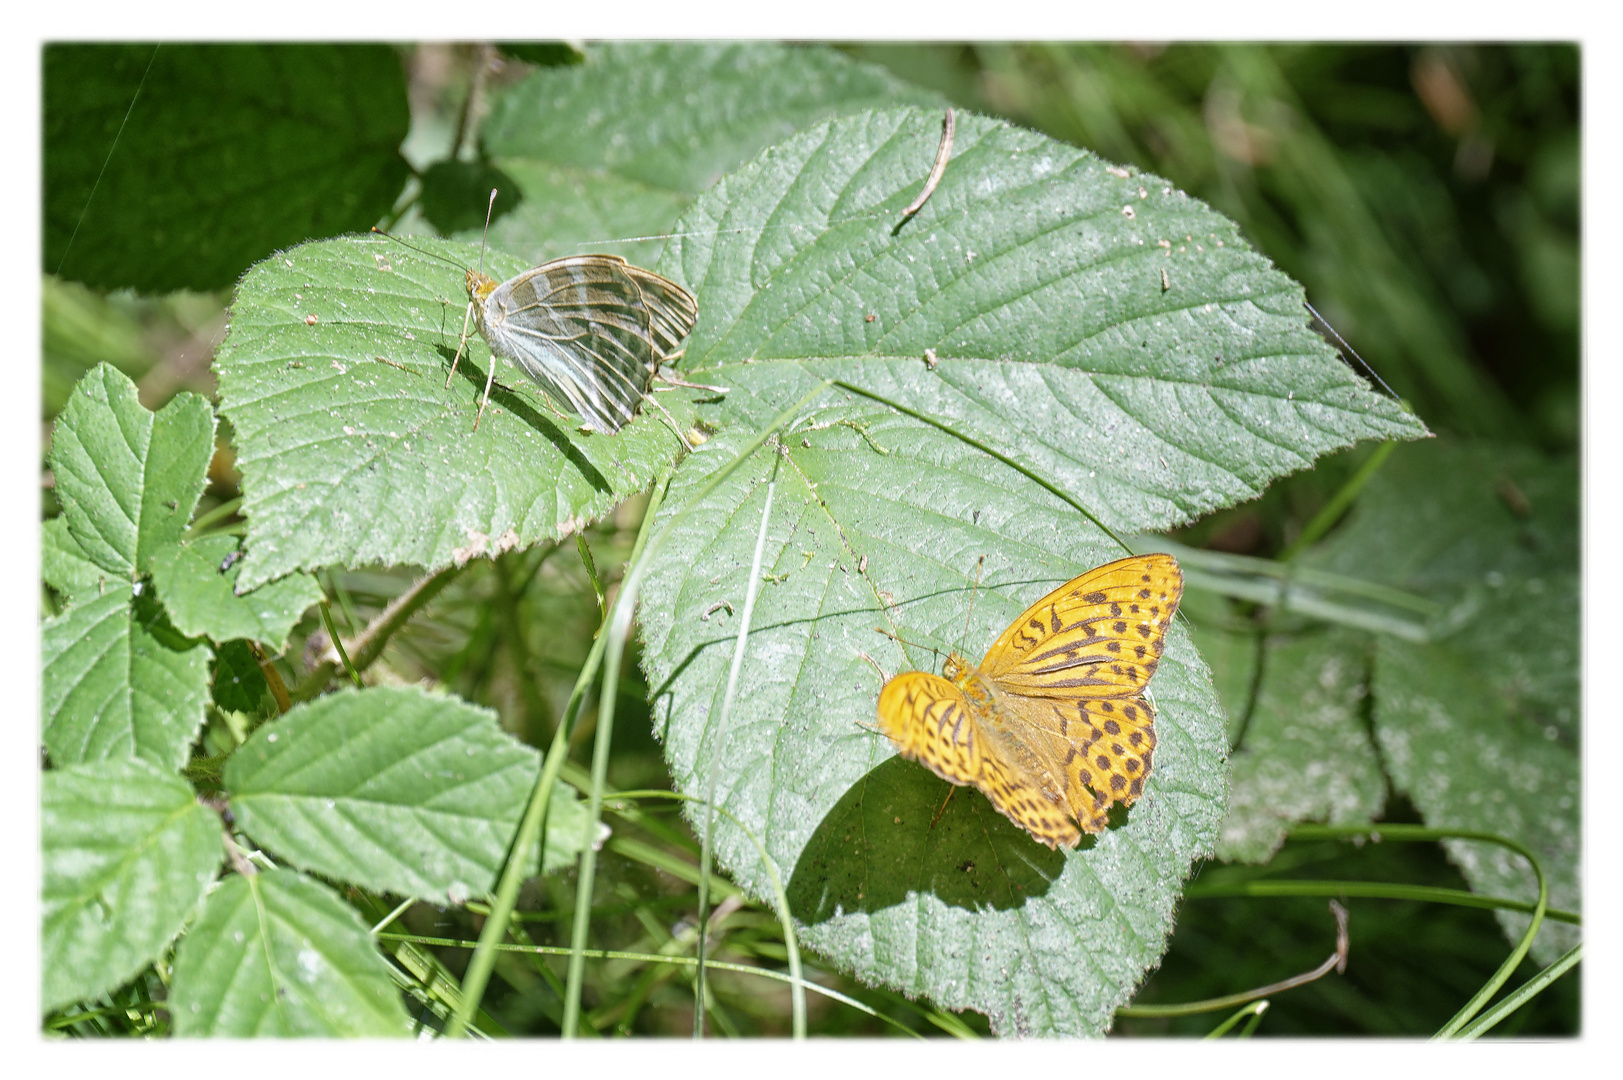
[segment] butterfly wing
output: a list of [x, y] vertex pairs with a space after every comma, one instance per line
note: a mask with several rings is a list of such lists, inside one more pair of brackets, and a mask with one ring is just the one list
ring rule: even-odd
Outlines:
[[1033, 756], [999, 738], [987, 720], [952, 682], [928, 672], [910, 672], [897, 675], [886, 684], [878, 700], [879, 727], [897, 746], [903, 756], [919, 762], [952, 784], [976, 786], [1001, 813], [1049, 847], [1075, 847], [1081, 835], [1056, 790], [1048, 793], [1032, 781], [1049, 772], [1034, 760], [1010, 763]]
[[1153, 710], [1140, 694], [1154, 673], [1182, 593], [1182, 574], [1172, 556], [1157, 554], [1120, 560], [1089, 571], [1037, 601], [1009, 626], [988, 651], [980, 670], [997, 691], [1000, 714], [1014, 741], [1025, 744], [1052, 760], [1063, 781], [1065, 800], [1089, 833], [1103, 830], [1108, 807], [1118, 801], [1127, 806], [1137, 800], [1152, 769], [1155, 743]]
[[1156, 670], [1169, 626], [1182, 595], [1183, 579], [1175, 559], [1168, 554], [1129, 557], [1095, 568], [1041, 598], [1017, 618], [990, 647], [980, 667], [1001, 692], [1020, 696], [1068, 699], [1136, 697]]
[[609, 255], [583, 255], [550, 261], [497, 286], [484, 302], [480, 324], [493, 351], [514, 361], [544, 389], [559, 396], [596, 430], [612, 434], [633, 418], [659, 365], [693, 327], [698, 309], [692, 296], [675, 283]]
[[1097, 833], [1107, 827], [1106, 812], [1116, 801], [1128, 806], [1137, 800], [1152, 769], [1155, 744], [1153, 709], [1141, 698], [1064, 700], [1051, 697], [1021, 697], [1004, 694], [999, 705], [1013, 737], [1054, 762], [1051, 771], [1062, 778], [1065, 801], [1086, 832]]

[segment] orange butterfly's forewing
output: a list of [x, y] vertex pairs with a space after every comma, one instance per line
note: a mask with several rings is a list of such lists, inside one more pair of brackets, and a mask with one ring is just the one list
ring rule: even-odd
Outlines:
[[1049, 847], [1077, 845], [1082, 831], [1096, 834], [1105, 828], [1110, 805], [1137, 801], [1151, 772], [1155, 742], [1153, 711], [1140, 694], [1155, 671], [1182, 592], [1182, 574], [1172, 556], [1156, 554], [1123, 559], [1089, 571], [1038, 600], [1000, 635], [977, 668], [954, 654], [944, 667], [945, 678], [921, 672], [901, 673], [886, 684], [877, 703], [880, 728], [905, 755], [953, 783], [975, 785], [1004, 814]]

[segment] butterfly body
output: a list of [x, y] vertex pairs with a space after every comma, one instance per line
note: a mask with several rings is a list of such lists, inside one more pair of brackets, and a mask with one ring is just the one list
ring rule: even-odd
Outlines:
[[495, 355], [512, 361], [550, 397], [576, 412], [589, 427], [604, 433], [615, 433], [635, 416], [656, 372], [694, 325], [698, 311], [693, 296], [677, 284], [612, 255], [581, 255], [552, 260], [499, 283], [476, 269], [466, 271], [466, 285], [477, 328]]
[[1075, 847], [1084, 832], [1102, 832], [1110, 805], [1136, 802], [1152, 769], [1154, 711], [1141, 694], [1156, 669], [1182, 590], [1182, 575], [1171, 555], [1128, 558], [1091, 570], [1035, 602], [1001, 634], [978, 666], [955, 652], [946, 659], [941, 676], [919, 671], [899, 674], [884, 686], [878, 702], [879, 727], [904, 754], [953, 784], [977, 786], [997, 809], [1049, 847]]

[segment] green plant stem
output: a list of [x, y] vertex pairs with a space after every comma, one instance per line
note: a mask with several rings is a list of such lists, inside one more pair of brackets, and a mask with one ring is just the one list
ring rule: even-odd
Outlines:
[[[1224, 1035], [1243, 1019], [1249, 1017], [1259, 1020], [1261, 1016], [1268, 1008], [1270, 1003], [1266, 1000], [1261, 1000], [1249, 1004], [1241, 1008], [1227, 1018], [1204, 1037], [1206, 1039], [1217, 1039]], [[1240, 1037], [1245, 1037], [1254, 1027], [1253, 1023]]]
[[[457, 1009], [445, 1031], [446, 1038], [460, 1036], [480, 1003], [500, 944], [506, 932], [524, 875], [525, 852], [543, 849], [547, 811], [552, 791], [567, 756], [568, 739], [587, 689], [594, 680], [608, 641], [601, 628], [576, 679], [563, 715], [558, 724], [500, 880], [495, 898], [463, 981], [462, 996]], [[666, 476], [661, 476], [653, 485], [649, 507], [634, 544], [631, 559], [634, 563], [642, 550], [665, 492]], [[563, 1027], [565, 1038], [574, 1036], [574, 1026]], [[573, 1021], [578, 1024], [578, 1007]]]
[[[691, 956], [641, 953], [618, 950], [586, 949], [581, 954], [588, 959], [615, 959], [696, 967], [698, 958]], [[840, 992], [811, 981], [802, 981], [802, 986], [814, 993], [857, 1009], [910, 1035], [918, 1036], [904, 1025], [863, 1003]], [[707, 964], [714, 969], [751, 975], [793, 984], [794, 976], [767, 968], [708, 959]], [[389, 933], [378, 934], [380, 942], [402, 942], [429, 947], [468, 948], [470, 943], [463, 940]], [[513, 944], [504, 942], [494, 946], [496, 951], [572, 957], [576, 953], [572, 947]]]
[[1582, 957], [1581, 942], [1492, 1008], [1459, 1032], [1457, 1037], [1462, 1041], [1470, 1041], [1484, 1034], [1526, 1003], [1578, 963]]
[[197, 538], [210, 526], [216, 522], [234, 514], [239, 510], [244, 500], [242, 495], [222, 503], [204, 514], [198, 516], [191, 524], [184, 535], [188, 540]]
[[1518, 842], [1495, 834], [1465, 830], [1436, 829], [1413, 825], [1399, 825], [1353, 826], [1309, 825], [1300, 826], [1289, 835], [1291, 840], [1346, 839], [1362, 835], [1375, 835], [1382, 839], [1412, 842], [1434, 842], [1446, 839], [1472, 840], [1496, 844], [1522, 856], [1530, 865], [1538, 882], [1538, 898], [1533, 910], [1529, 927], [1508, 958], [1487, 982], [1433, 1038], [1452, 1039], [1473, 1018], [1505, 983], [1528, 952], [1545, 916], [1548, 905], [1548, 884], [1541, 866], [1532, 852]]
[[363, 684], [360, 676], [347, 654], [331, 614], [329, 604], [324, 597], [318, 605], [322, 620], [334, 648], [345, 670], [356, 688], [361, 688]]
[[[1273, 560], [1193, 549], [1157, 536], [1138, 536], [1131, 539], [1135, 552], [1161, 551], [1176, 556], [1183, 567], [1187, 586], [1330, 622], [1419, 642], [1431, 640], [1431, 622], [1444, 613], [1441, 605], [1427, 598], [1361, 579]], [[1374, 601], [1379, 607], [1349, 603], [1344, 596]]]
[[[1320, 897], [1343, 898], [1350, 897], [1431, 902], [1483, 909], [1501, 909], [1531, 914], [1536, 904], [1508, 898], [1485, 896], [1451, 888], [1378, 882], [1322, 880], [1270, 880], [1225, 884], [1192, 886], [1183, 894], [1186, 900], [1226, 897]], [[1546, 908], [1546, 919], [1574, 924], [1582, 924], [1582, 915], [1562, 910]]]
[[829, 381], [846, 391], [880, 403], [921, 422], [934, 427], [1006, 465], [1075, 509], [1127, 552], [1134, 553], [1132, 548], [1079, 501], [1053, 482], [985, 443], [961, 432], [930, 415], [913, 409], [875, 392], [837, 378]]
[[[596, 830], [601, 815], [603, 779], [606, 773], [608, 744], [606, 731], [612, 731], [614, 699], [613, 691], [642, 580], [674, 528], [784, 424], [790, 422], [804, 406], [833, 384], [831, 380], [823, 380], [770, 422], [728, 462], [711, 475], [684, 507], [672, 515], [639, 553], [634, 553], [614, 606], [606, 639], [605, 687], [598, 713], [599, 728], [593, 764], [593, 784], [588, 799], [590, 830]], [[563, 1038], [573, 1037], [580, 1013], [580, 999], [584, 974], [584, 946], [595, 874], [596, 850], [589, 847], [582, 855], [575, 922], [572, 937], [574, 951], [570, 963], [565, 1002]], [[644, 521], [651, 521], [654, 515], [651, 508]]]
[[[388, 604], [360, 635], [352, 639], [353, 655], [352, 669], [357, 672], [363, 671], [378, 658], [392, 636], [419, 610], [443, 589], [459, 571], [458, 567], [452, 566], [420, 579]], [[322, 693], [340, 666], [335, 660], [323, 658], [288, 694], [294, 702], [310, 700]], [[338, 636], [334, 634], [333, 639], [336, 646]]]
[[[629, 575], [619, 595], [606, 635], [608, 641], [598, 708], [588, 803], [590, 824], [588, 835], [595, 835], [601, 813], [620, 673], [635, 597]], [[562, 1034], [564, 1038], [572, 1038], [577, 1031], [584, 974], [584, 953], [589, 926], [597, 850], [596, 845], [588, 845], [581, 853], [571, 951], [568, 969]]]
[[1304, 527], [1302, 531], [1277, 557], [1280, 563], [1289, 563], [1303, 550], [1320, 540], [1341, 517], [1397, 446], [1396, 440], [1388, 440], [1376, 448], [1351, 477]]

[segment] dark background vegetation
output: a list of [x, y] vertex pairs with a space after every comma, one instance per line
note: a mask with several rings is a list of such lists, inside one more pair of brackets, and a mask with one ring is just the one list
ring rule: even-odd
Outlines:
[[[839, 46], [952, 100], [1161, 175], [1235, 219], [1252, 242], [1305, 287], [1311, 302], [1433, 431], [1525, 444], [1554, 456], [1576, 455], [1580, 444], [1579, 284], [1580, 51], [1569, 45], [884, 45]], [[598, 605], [570, 544], [505, 555], [464, 574], [384, 659], [406, 681], [432, 674], [465, 699], [498, 708], [507, 729], [544, 746], [598, 620]], [[1509, 946], [1490, 912], [1366, 899], [1351, 902], [1352, 964], [1346, 973], [1276, 997], [1257, 1035], [1424, 1035], [1435, 1031], [1501, 962]], [[185, 388], [213, 394], [209, 361], [223, 334], [229, 294], [108, 295], [47, 276], [44, 285], [44, 433], [77, 377], [102, 359], [134, 376], [149, 409]], [[1270, 983], [1316, 966], [1333, 947], [1334, 925], [1321, 900], [1198, 898], [1184, 900], [1169, 952], [1136, 1003], [1191, 1001]], [[594, 944], [655, 952], [695, 913], [689, 867], [698, 849], [677, 813], [645, 808], [610, 819], [616, 833], [600, 859]], [[1277, 555], [1370, 452], [1367, 446], [1337, 455], [1275, 485], [1260, 499], [1192, 524], [1177, 537], [1186, 543], [1265, 557]], [[1265, 867], [1204, 866], [1195, 885], [1241, 876], [1346, 878], [1467, 887], [1439, 849], [1425, 845], [1289, 844]], [[587, 1018], [598, 1031], [680, 1035], [691, 1032], [691, 985], [680, 969], [594, 961], [588, 969]], [[412, 80], [413, 140], [449, 139], [482, 53], [468, 46], [403, 49]], [[484, 1005], [513, 1034], [557, 1031], [562, 963], [503, 958]], [[758, 980], [717, 974], [718, 1026], [746, 1036], [787, 1033], [788, 994]], [[565, 944], [576, 884], [571, 873], [531, 882], [520, 902], [520, 926], [538, 943]], [[635, 714], [621, 714], [609, 779], [619, 789], [669, 785], [658, 746]], [[1578, 1031], [1578, 977], [1569, 974], [1498, 1030], [1498, 1034], [1553, 1035]], [[926, 1034], [958, 1026], [985, 1033], [982, 1017], [943, 1018], [929, 1007], [825, 973], [815, 976]], [[721, 959], [782, 963], [782, 937], [770, 913], [749, 905], [731, 920]], [[363, 621], [403, 588], [405, 571], [337, 574], [350, 618]], [[601, 570], [623, 563], [643, 505], [636, 499], [587, 533]], [[894, 1028], [813, 995], [810, 1030], [826, 1034], [893, 1034]], [[477, 936], [477, 918], [420, 904], [404, 921], [411, 931], [451, 939]], [[1205, 1033], [1218, 1016], [1119, 1021], [1116, 1034]], [[510, 51], [503, 79], [537, 63], [578, 62], [576, 50]], [[237, 494], [228, 450], [210, 471], [215, 501]], [[638, 665], [626, 663], [621, 708], [647, 700]], [[575, 735], [576, 762], [588, 759], [590, 713]], [[1387, 820], [1420, 820], [1403, 802], [1388, 802]], [[441, 957], [459, 975], [466, 953], [447, 949]], [[578, 636], [533, 630], [577, 625]], [[45, 472], [45, 515], [56, 512]], [[1537, 970], [1526, 961], [1511, 986]]]

